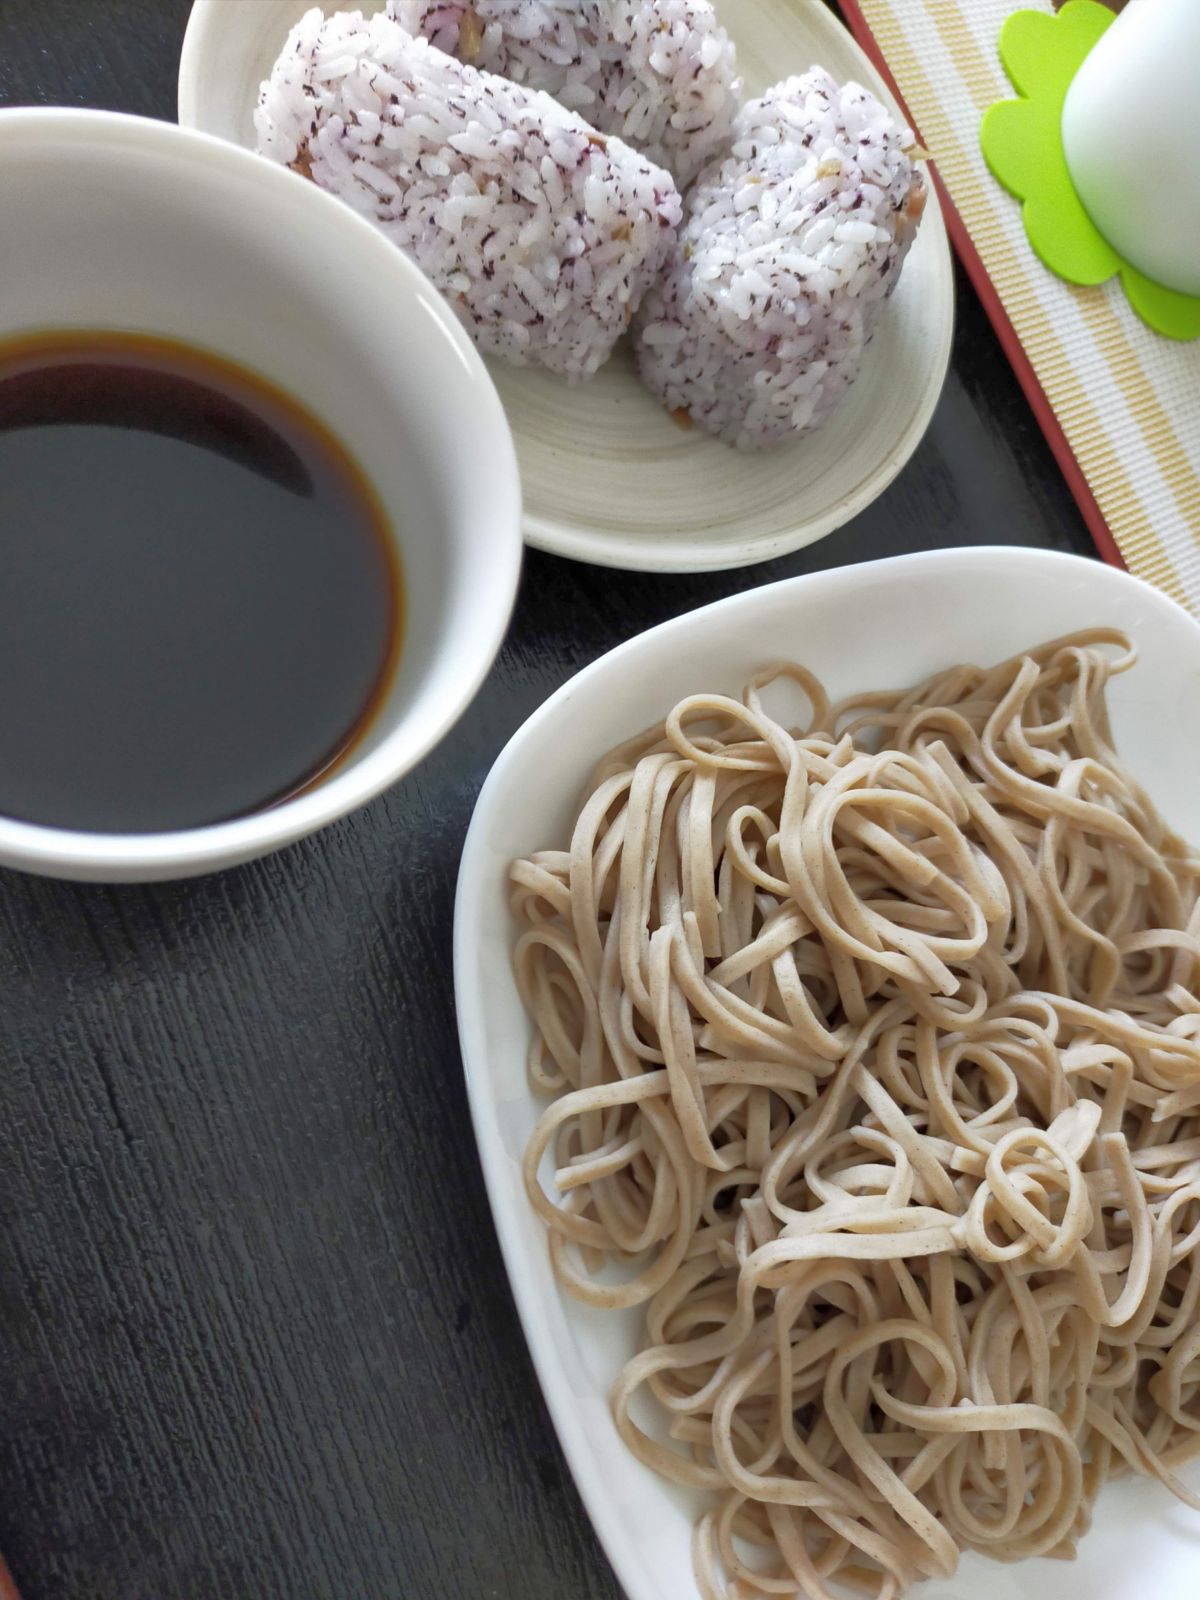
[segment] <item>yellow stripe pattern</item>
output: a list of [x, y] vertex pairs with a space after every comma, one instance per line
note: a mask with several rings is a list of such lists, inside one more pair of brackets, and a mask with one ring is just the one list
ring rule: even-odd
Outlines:
[[[991, 176], [980, 152], [977, 128], [987, 105], [1012, 93], [995, 48], [1004, 19], [1019, 7], [1010, 0], [859, 0], [860, 7], [981, 258], [1128, 567], [1200, 616], [1200, 344], [1178, 344], [1155, 335], [1136, 318], [1116, 281], [1100, 289], [1077, 289], [1054, 277], [1032, 253], [1020, 222], [1019, 205]], [[1031, 8], [1052, 11], [1050, 0], [1031, 0]]]

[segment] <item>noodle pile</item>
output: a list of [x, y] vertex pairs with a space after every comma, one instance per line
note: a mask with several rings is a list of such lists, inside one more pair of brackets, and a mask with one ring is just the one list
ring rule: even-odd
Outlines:
[[[890, 1600], [921, 1578], [950, 1575], [966, 1548], [1000, 1559], [1073, 1555], [1103, 1481], [1126, 1470], [1155, 1475], [1195, 1508], [1200, 1501], [1172, 1472], [1200, 1443], [1200, 859], [1171, 832], [1112, 750], [1104, 687], [1134, 659], [1122, 634], [1100, 629], [1052, 642], [988, 670], [955, 666], [907, 693], [864, 694], [834, 707], [812, 675], [789, 663], [761, 672], [737, 699], [699, 694], [601, 763], [566, 850], [542, 851], [512, 865], [516, 979], [536, 1029], [528, 1068], [537, 1091], [553, 1096], [529, 1147], [524, 1175], [564, 1287], [597, 1308], [644, 1306], [644, 1343], [612, 1391], [617, 1427], [634, 1455], [674, 1482], [713, 1492], [693, 1545], [704, 1600], [859, 1592]], [[806, 729], [791, 732], [764, 709], [764, 689], [782, 683], [809, 701]]]

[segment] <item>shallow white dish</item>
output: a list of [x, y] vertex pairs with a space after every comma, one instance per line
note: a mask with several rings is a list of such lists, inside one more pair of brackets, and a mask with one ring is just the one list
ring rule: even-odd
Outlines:
[[[657, 719], [684, 693], [706, 689], [737, 692], [754, 666], [788, 655], [816, 670], [836, 697], [863, 688], [907, 685], [956, 660], [991, 662], [1056, 635], [1091, 625], [1116, 624], [1128, 630], [1142, 652], [1139, 667], [1112, 686], [1111, 705], [1118, 746], [1178, 830], [1200, 839], [1194, 752], [1200, 748], [1200, 625], [1157, 591], [1101, 563], [1031, 550], [982, 548], [920, 554], [788, 580], [721, 601], [648, 631], [585, 669], [537, 710], [501, 753], [480, 795], [462, 858], [457, 897], [454, 953], [459, 1028], [470, 1101], [493, 1213], [525, 1332], [557, 1431], [585, 1504], [630, 1600], [697, 1600], [688, 1545], [696, 1500], [666, 1485], [627, 1453], [612, 1422], [605, 1397], [620, 1366], [634, 1351], [640, 1316], [603, 1313], [564, 1299], [552, 1276], [543, 1228], [526, 1203], [520, 1176], [521, 1156], [541, 1105], [526, 1085], [525, 1063], [530, 1031], [511, 977], [506, 871], [509, 860], [534, 848], [565, 845], [586, 776], [603, 751]], [[1156, 1484], [1139, 1480], [1109, 1487], [1075, 1565], [1039, 1560], [1010, 1567], [967, 1556], [953, 1580], [928, 1583], [916, 1592], [923, 1600], [1193, 1600], [1200, 1591], [1200, 1520]], [[1200, 1462], [1183, 1475], [1200, 1486]]]
[[[859, 382], [827, 427], [791, 446], [746, 457], [698, 432], [680, 429], [642, 387], [624, 348], [589, 384], [574, 389], [551, 375], [490, 363], [516, 439], [524, 491], [526, 540], [532, 545], [597, 564], [652, 570], [708, 570], [750, 564], [802, 547], [838, 528], [873, 501], [907, 462], [929, 423], [948, 364], [953, 324], [953, 275], [937, 195], [931, 195], [922, 227], [891, 304], [886, 309]], [[253, 147], [252, 112], [259, 86], [309, 0], [196, 0], [183, 47], [178, 111], [182, 123]], [[876, 71], [821, 0], [718, 0], [718, 12], [737, 46], [748, 93], [754, 94], [783, 77], [821, 63], [841, 79], [856, 78], [892, 103]], [[379, 0], [340, 0], [344, 8], [378, 9]]]

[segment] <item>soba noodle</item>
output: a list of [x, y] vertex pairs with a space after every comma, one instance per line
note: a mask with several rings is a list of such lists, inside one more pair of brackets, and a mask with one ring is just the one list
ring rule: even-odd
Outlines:
[[[566, 850], [544, 850], [512, 865], [517, 982], [535, 1026], [529, 1076], [551, 1100], [529, 1147], [524, 1174], [564, 1287], [595, 1308], [644, 1307], [644, 1343], [613, 1388], [615, 1422], [633, 1454], [673, 1482], [712, 1492], [693, 1542], [697, 1580], [705, 1600], [859, 1592], [890, 1600], [918, 1579], [951, 1574], [966, 1548], [1000, 1559], [1073, 1555], [1103, 1481], [1126, 1470], [1154, 1475], [1195, 1508], [1200, 1502], [1172, 1470], [1200, 1446], [1200, 859], [1172, 833], [1112, 749], [1104, 687], [1134, 660], [1122, 634], [1100, 629], [1049, 643], [988, 670], [957, 666], [904, 693], [863, 694], [834, 707], [812, 675], [789, 663], [760, 672], [741, 699], [696, 694], [600, 764]], [[807, 728], [791, 732], [766, 710], [763, 692], [782, 683], [808, 700]]]

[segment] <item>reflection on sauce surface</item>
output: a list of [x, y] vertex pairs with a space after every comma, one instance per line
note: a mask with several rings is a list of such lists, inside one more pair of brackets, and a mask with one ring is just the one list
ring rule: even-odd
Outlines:
[[393, 678], [403, 616], [402, 585], [385, 518], [361, 469], [323, 424], [284, 393], [230, 363], [175, 343], [125, 334], [67, 333], [33, 336], [0, 349], [0, 813], [46, 825], [122, 833], [179, 829], [247, 815], [300, 791], [335, 764], [361, 736]]

